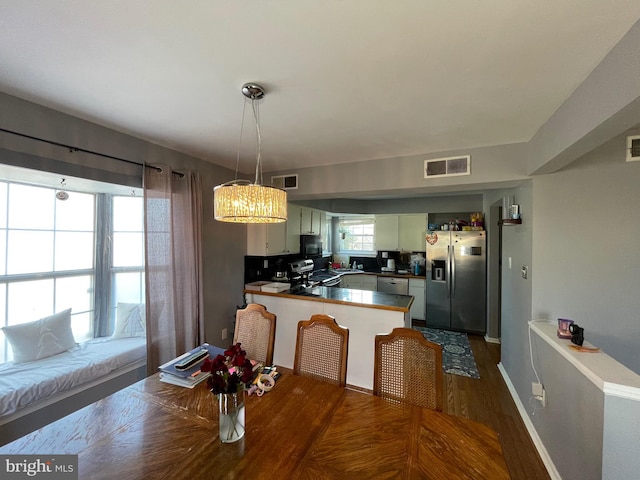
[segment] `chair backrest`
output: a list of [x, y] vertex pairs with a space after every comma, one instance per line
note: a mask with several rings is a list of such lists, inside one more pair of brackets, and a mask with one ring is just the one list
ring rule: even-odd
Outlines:
[[236, 313], [236, 320], [233, 341], [234, 344], [240, 342], [243, 350], [245, 350], [249, 358], [255, 360], [263, 362], [268, 366], [272, 365], [273, 360], [276, 320], [276, 315], [267, 311], [263, 305], [253, 303], [248, 305], [243, 309], [238, 309]]
[[313, 377], [324, 381], [342, 386], [346, 386], [346, 378], [349, 330], [337, 324], [334, 317], [322, 314], [315, 314], [308, 320], [298, 322], [295, 356], [294, 361], [294, 374]]
[[389, 334], [375, 336], [374, 384], [374, 394], [387, 398], [405, 402], [439, 411], [442, 411], [443, 395], [442, 347], [438, 344], [426, 340], [419, 331], [408, 328], [396, 328]]

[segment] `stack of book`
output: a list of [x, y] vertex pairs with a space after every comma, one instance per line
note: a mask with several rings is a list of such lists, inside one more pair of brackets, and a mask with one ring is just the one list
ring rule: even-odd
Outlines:
[[215, 358], [216, 355], [225, 353], [223, 349], [210, 345], [206, 343], [158, 367], [160, 371], [159, 378], [163, 382], [188, 388], [193, 388], [211, 375], [210, 372], [202, 372], [201, 367], [206, 358]]

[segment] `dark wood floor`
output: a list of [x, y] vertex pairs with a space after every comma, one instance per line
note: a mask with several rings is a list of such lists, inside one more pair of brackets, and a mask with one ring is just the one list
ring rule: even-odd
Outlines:
[[446, 413], [471, 419], [488, 425], [498, 432], [506, 462], [513, 480], [525, 480], [551, 479], [529, 435], [497, 366], [500, 360], [500, 344], [485, 343], [483, 336], [468, 335], [481, 378], [474, 379], [457, 375], [445, 374], [445, 390], [446, 399], [444, 409]]

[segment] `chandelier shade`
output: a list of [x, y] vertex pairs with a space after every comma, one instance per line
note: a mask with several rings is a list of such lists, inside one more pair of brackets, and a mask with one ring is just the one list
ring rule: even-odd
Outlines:
[[234, 223], [279, 223], [287, 220], [287, 196], [285, 191], [274, 187], [261, 185], [238, 180], [214, 187], [214, 218], [218, 221]]
[[[235, 180], [214, 187], [214, 220], [233, 223], [278, 223], [287, 221], [287, 195], [285, 191], [276, 187], [261, 185], [262, 174], [261, 153], [261, 135], [257, 100], [264, 98], [264, 89], [259, 85], [251, 83], [243, 84], [242, 91], [243, 95], [251, 101], [256, 127], [257, 149], [255, 183], [237, 179], [237, 166]], [[244, 123], [244, 111], [240, 132], [240, 140], [238, 146], [238, 162], [240, 154], [240, 145], [242, 138], [242, 127]]]

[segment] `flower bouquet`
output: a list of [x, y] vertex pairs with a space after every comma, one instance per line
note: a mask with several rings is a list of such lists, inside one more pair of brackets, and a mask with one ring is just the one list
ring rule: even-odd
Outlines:
[[217, 395], [219, 411], [219, 428], [220, 438], [223, 443], [229, 443], [234, 442], [242, 438], [245, 430], [244, 389], [245, 384], [251, 381], [253, 377], [252, 365], [240, 343], [231, 346], [222, 354], [217, 355], [213, 360], [207, 358], [200, 369], [204, 372], [210, 372], [211, 376], [207, 379], [209, 390]]

